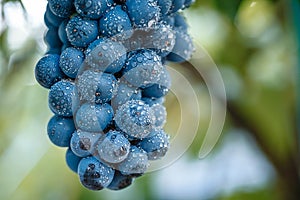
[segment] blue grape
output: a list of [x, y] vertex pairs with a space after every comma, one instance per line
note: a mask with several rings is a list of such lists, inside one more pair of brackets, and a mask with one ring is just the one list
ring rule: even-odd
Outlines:
[[72, 106], [72, 100], [74, 96], [74, 84], [71, 82], [66, 80], [62, 80], [54, 84], [50, 89], [49, 96], [48, 100], [49, 106], [52, 112], [57, 115], [66, 117], [70, 117], [73, 115]]
[[66, 152], [65, 159], [68, 166], [73, 172], [77, 173], [79, 162], [81, 161], [82, 157], [80, 157], [73, 153], [71, 149], [69, 147]]
[[149, 165], [148, 160], [147, 153], [142, 149], [135, 146], [131, 146], [130, 151], [127, 158], [122, 162], [118, 165], [118, 170], [124, 175], [138, 174], [142, 174], [145, 173]]
[[144, 39], [143, 47], [154, 50], [158, 55], [164, 57], [168, 55], [172, 50], [175, 44], [175, 33], [171, 27], [162, 23], [159, 23], [151, 29]]
[[133, 181], [133, 180], [132, 176], [128, 175], [123, 175], [120, 171], [116, 170], [115, 171], [114, 177], [112, 181], [107, 187], [108, 189], [113, 190], [120, 190], [125, 188], [131, 185]]
[[132, 31], [131, 22], [126, 12], [122, 10], [121, 6], [118, 5], [105, 14], [100, 20], [99, 25], [100, 23], [100, 31], [103, 35], [107, 37], [111, 37], [115, 36], [119, 39], [126, 39], [132, 36]]
[[111, 168], [100, 162], [100, 161], [93, 157], [86, 157], [88, 158], [83, 158], [80, 162], [78, 166], [78, 174], [82, 185], [89, 189], [94, 190], [101, 190], [106, 187], [112, 182], [114, 175], [115, 171]]
[[166, 15], [162, 17], [160, 22], [163, 24], [168, 25], [166, 26], [174, 27], [175, 20], [173, 15]]
[[164, 96], [168, 93], [169, 89], [169, 88], [165, 87], [167, 86], [156, 84], [154, 84], [144, 89], [142, 93], [144, 95], [142, 96], [148, 97], [159, 98]]
[[63, 44], [65, 44], [69, 45], [70, 43], [68, 39], [67, 32], [66, 33], [66, 28], [67, 24], [69, 21], [70, 20], [66, 19], [59, 25], [58, 31], [58, 35]]
[[57, 16], [50, 10], [49, 5], [48, 3], [46, 9], [44, 16], [44, 21], [46, 25], [48, 28], [53, 27], [58, 27], [65, 18]]
[[167, 152], [169, 148], [169, 136], [162, 130], [160, 130], [152, 134], [152, 137], [148, 137], [143, 139], [140, 143], [141, 148], [147, 152], [148, 159], [151, 160], [156, 160], [163, 157]]
[[94, 20], [85, 19], [78, 15], [77, 15], [73, 17], [72, 17], [67, 24], [66, 29], [68, 39], [72, 45], [73, 45], [77, 47], [85, 47], [89, 45], [89, 43], [90, 43], [96, 39], [98, 35], [98, 22]]
[[127, 0], [125, 4], [126, 4], [127, 8], [127, 12], [131, 21], [135, 27], [143, 28], [144, 27], [150, 27], [158, 21], [160, 17], [160, 9], [158, 5], [156, 0]]
[[148, 86], [150, 87], [143, 88], [142, 93], [142, 94], [144, 97], [155, 98], [160, 98], [164, 96], [168, 93], [171, 86], [171, 78], [169, 73], [166, 68], [165, 66], [157, 82], [152, 85]]
[[75, 126], [74, 123], [73, 118], [68, 118], [55, 115], [49, 120], [47, 127], [47, 131], [50, 141], [54, 144], [61, 147], [68, 147], [70, 143], [70, 140], [72, 135], [75, 130]]
[[87, 70], [82, 73], [83, 74], [78, 75], [77, 82], [76, 86], [80, 100], [83, 100], [88, 101], [92, 103], [104, 103], [110, 101], [115, 93], [117, 88], [117, 81], [115, 77], [111, 74], [100, 72], [96, 72], [91, 70]]
[[73, 6], [74, 0], [48, 0], [49, 7], [53, 13], [57, 16], [66, 18], [67, 17], [68, 17], [73, 13], [74, 9], [74, 4]]
[[172, 5], [170, 11], [170, 13], [174, 13], [181, 9], [185, 8], [184, 7], [185, 0], [172, 0]]
[[183, 32], [177, 28], [176, 29], [176, 40], [175, 45], [171, 53], [167, 55], [167, 60], [174, 62], [176, 62], [181, 63], [190, 59], [194, 50], [194, 47], [191, 36], [188, 33], [184, 32]]
[[59, 52], [62, 46], [62, 43], [58, 35], [58, 29], [53, 27], [49, 28], [51, 29], [48, 29], [44, 38], [44, 40], [47, 45], [49, 50], [52, 49], [59, 49]]
[[74, 154], [80, 157], [85, 157], [90, 155], [93, 154], [93, 153], [95, 149], [95, 145], [99, 139], [104, 135], [100, 133], [95, 133], [80, 131], [82, 130], [78, 130], [73, 133], [73, 134], [70, 141], [70, 147]]
[[139, 87], [146, 87], [158, 81], [161, 73], [163, 69], [163, 66], [161, 62], [161, 58], [153, 51], [149, 50], [143, 50], [128, 58], [123, 71], [124, 75], [123, 76], [128, 82], [134, 86]]
[[177, 12], [174, 16], [174, 26], [178, 28], [178, 30], [182, 31], [183, 32], [187, 32], [188, 28], [188, 25], [185, 18], [182, 14], [178, 13]]
[[82, 64], [84, 60], [84, 56], [83, 52], [78, 49], [71, 47], [67, 48], [61, 53], [61, 54], [59, 63], [60, 67], [65, 74], [69, 77], [72, 78], [76, 78], [78, 71]]
[[112, 120], [113, 116], [113, 111], [110, 105], [108, 104], [101, 104], [103, 105], [97, 104], [93, 104], [85, 103], [78, 109], [76, 114], [75, 117], [75, 123], [76, 127], [82, 130], [90, 132], [102, 132]]
[[155, 119], [152, 111], [149, 106], [142, 101], [140, 100], [130, 100], [123, 105], [116, 111], [115, 118], [116, 125], [124, 132], [130, 136], [137, 138], [143, 138], [147, 136], [151, 131], [153, 129], [154, 121]]
[[127, 158], [130, 148], [130, 143], [123, 133], [119, 131], [109, 131], [105, 136], [104, 140], [99, 143], [97, 147], [97, 149], [100, 159], [108, 163], [119, 163]]
[[77, 12], [81, 15], [81, 16], [86, 17], [93, 19], [99, 19], [108, 9], [112, 7], [113, 3], [114, 3], [113, 0], [75, 0], [74, 4]]
[[48, 89], [55, 83], [61, 80], [64, 76], [64, 75], [59, 66], [59, 60], [60, 56], [56, 54], [47, 54], [40, 59], [36, 65], [35, 70], [35, 77], [38, 83], [42, 86]]
[[126, 103], [127, 101], [132, 100], [140, 100], [142, 95], [141, 94], [141, 90], [138, 88], [131, 85], [127, 82], [123, 80], [122, 80], [118, 82], [118, 85], [116, 93], [114, 97], [112, 98], [111, 103], [112, 106], [114, 110], [116, 110], [122, 105]]
[[162, 15], [167, 15], [172, 5], [172, 0], [157, 0], [158, 5], [160, 8]]
[[155, 104], [151, 106], [151, 108], [153, 112], [155, 117], [155, 121], [154, 126], [155, 124], [156, 128], [161, 128], [159, 129], [163, 128], [163, 127], [166, 122], [167, 113], [165, 107], [163, 105], [159, 104]]
[[119, 42], [116, 42], [109, 39], [99, 39], [90, 44], [90, 45], [86, 51], [86, 60], [87, 62], [93, 69], [103, 71], [109, 73], [115, 73], [121, 70], [126, 60], [126, 50], [124, 46]]

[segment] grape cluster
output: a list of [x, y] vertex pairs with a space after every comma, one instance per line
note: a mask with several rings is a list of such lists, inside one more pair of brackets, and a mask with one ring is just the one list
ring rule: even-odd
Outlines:
[[192, 40], [187, 31], [188, 27], [182, 14], [183, 10], [192, 4], [194, 0], [48, 0], [44, 20], [48, 29], [44, 37], [48, 50], [36, 65], [35, 76], [38, 83], [49, 90], [48, 102], [50, 110], [55, 114], [50, 120], [47, 127], [48, 136], [52, 143], [60, 147], [67, 147], [66, 156], [66, 163], [79, 177], [81, 183], [87, 188], [93, 190], [99, 190], [106, 188], [113, 190], [120, 190], [130, 185], [134, 179], [145, 173], [149, 165], [149, 161], [162, 158], [166, 153], [169, 147], [169, 136], [164, 132], [163, 128], [166, 121], [166, 110], [163, 105], [165, 96], [169, 91], [171, 84], [171, 79], [166, 67], [166, 62], [181, 62], [189, 60], [194, 49]]

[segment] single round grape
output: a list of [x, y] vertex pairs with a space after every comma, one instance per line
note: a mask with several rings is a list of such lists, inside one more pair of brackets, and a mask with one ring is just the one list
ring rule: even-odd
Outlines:
[[140, 142], [140, 144], [141, 148], [147, 152], [148, 159], [151, 160], [156, 160], [162, 158], [167, 152], [169, 148], [169, 136], [162, 130], [158, 130], [157, 132], [153, 133], [150, 134], [153, 136], [145, 138]]
[[143, 28], [150, 27], [158, 21], [160, 16], [160, 9], [158, 5], [156, 0], [127, 0], [125, 4], [126, 4], [127, 8], [127, 12], [131, 21], [135, 27]]
[[100, 162], [100, 161], [93, 157], [86, 157], [88, 158], [83, 158], [80, 162], [78, 166], [78, 174], [82, 185], [89, 189], [94, 190], [100, 190], [106, 187], [112, 182], [114, 175], [115, 171], [111, 168]]
[[83, 74], [78, 75], [77, 80], [76, 86], [80, 100], [89, 101], [87, 102], [96, 103], [104, 103], [110, 101], [116, 92], [117, 86], [117, 81], [115, 77], [111, 74], [100, 72], [96, 72], [91, 70], [87, 70], [82, 73]]
[[95, 145], [98, 140], [104, 135], [100, 133], [95, 133], [80, 131], [82, 130], [76, 130], [72, 135], [70, 142], [70, 147], [74, 154], [80, 157], [85, 157], [91, 155], [95, 150]]
[[66, 80], [62, 80], [54, 84], [50, 89], [48, 100], [48, 103], [50, 108], [53, 113], [57, 115], [66, 117], [70, 117], [73, 115], [72, 106], [72, 100], [74, 96], [74, 84], [71, 82]]
[[72, 17], [67, 24], [66, 29], [68, 39], [72, 45], [73, 45], [77, 47], [85, 47], [87, 46], [98, 37], [98, 22], [94, 20], [85, 19], [78, 15], [77, 15], [73, 17]]
[[73, 118], [68, 118], [55, 115], [49, 120], [47, 127], [47, 131], [50, 141], [54, 144], [61, 147], [68, 147], [70, 143], [70, 140], [72, 135], [75, 130], [75, 126], [74, 123]]
[[167, 55], [167, 60], [180, 63], [186, 61], [190, 59], [194, 50], [194, 47], [191, 36], [187, 33], [182, 31], [177, 28], [175, 28], [176, 36], [176, 40], [175, 45], [171, 53]]
[[126, 50], [124, 46], [119, 42], [116, 42], [109, 39], [99, 39], [91, 43], [86, 51], [86, 60], [87, 62], [93, 69], [98, 70], [109, 73], [115, 73], [121, 70], [125, 63], [126, 59]]
[[80, 157], [73, 153], [71, 149], [69, 147], [66, 152], [65, 158], [67, 166], [74, 172], [77, 173], [79, 162], [81, 161], [82, 157]]
[[164, 67], [163, 66], [160, 58], [154, 51], [148, 50], [142, 50], [128, 58], [128, 59], [123, 70], [123, 76], [128, 82], [134, 86], [139, 87], [145, 87], [149, 86], [158, 81], [161, 73]]
[[142, 95], [141, 96], [141, 91], [140, 89], [129, 84], [128, 82], [119, 80], [117, 90], [115, 96], [112, 98], [111, 103], [112, 106], [114, 110], [116, 110], [122, 105], [126, 103], [127, 101], [132, 100], [140, 100]]
[[152, 49], [154, 51], [160, 56], [164, 57], [168, 55], [172, 50], [175, 44], [175, 32], [171, 27], [171, 26], [163, 24], [164, 23], [159, 23], [149, 30], [149, 34], [147, 34], [144, 40], [143, 44], [144, 48]]
[[76, 10], [81, 16], [86, 17], [93, 19], [99, 19], [105, 12], [111, 8], [114, 2], [112, 1], [114, 0], [75, 0], [74, 3]]
[[106, 162], [111, 163], [119, 163], [125, 159], [127, 158], [130, 148], [130, 143], [126, 138], [122, 132], [118, 131], [109, 131], [105, 136], [104, 140], [98, 144], [97, 149], [100, 159]]
[[36, 65], [35, 70], [35, 77], [38, 83], [42, 86], [48, 89], [54, 84], [59, 81], [65, 76], [59, 66], [59, 62], [60, 56], [57, 54], [47, 54], [41, 58]]
[[142, 149], [132, 145], [130, 149], [130, 151], [127, 158], [122, 162], [118, 165], [118, 170], [124, 175], [141, 174], [145, 173], [149, 165], [148, 160], [147, 153]]
[[116, 124], [122, 131], [131, 136], [137, 138], [143, 138], [147, 136], [152, 130], [154, 125], [154, 122], [155, 118], [153, 112], [147, 104], [140, 100], [130, 100], [123, 105], [116, 111], [115, 120]]
[[69, 17], [72, 14], [74, 10], [74, 6], [73, 4], [74, 0], [48, 0], [49, 7], [53, 13], [57, 16], [67, 18], [65, 17]]
[[126, 39], [132, 36], [132, 31], [131, 22], [126, 12], [122, 10], [122, 6], [118, 5], [105, 14], [100, 20], [100, 31], [103, 35], [107, 37], [111, 37], [116, 36], [119, 40], [122, 39]]
[[59, 63], [60, 67], [65, 74], [69, 77], [72, 78], [76, 78], [78, 71], [82, 64], [84, 60], [84, 56], [83, 52], [78, 49], [71, 47], [67, 48], [61, 53], [61, 54]]
[[187, 32], [188, 28], [188, 25], [185, 18], [182, 14], [178, 13], [177, 12], [174, 16], [174, 26], [178, 28], [178, 30], [181, 30], [183, 32]]
[[94, 104], [84, 103], [77, 111], [75, 117], [75, 124], [77, 128], [83, 130], [83, 131], [94, 132], [102, 132], [112, 120], [113, 116], [113, 111], [112, 107], [108, 104], [107, 103], [103, 104]]
[[107, 187], [108, 189], [113, 190], [120, 190], [125, 188], [131, 185], [133, 181], [133, 180], [132, 176], [128, 175], [123, 175], [120, 171], [116, 170], [115, 171], [114, 177], [112, 181]]

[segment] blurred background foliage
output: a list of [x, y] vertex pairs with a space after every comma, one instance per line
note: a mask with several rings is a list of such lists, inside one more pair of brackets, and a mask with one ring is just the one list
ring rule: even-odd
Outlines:
[[[43, 37], [46, 28], [43, 24], [43, 13], [45, 9], [46, 1], [12, 0], [0, 0], [1, 15], [0, 20], [0, 199], [71, 199], [171, 199], [200, 200], [209, 199], [232, 200], [270, 200], [292, 200], [300, 198], [299, 160], [299, 145], [297, 111], [297, 79], [299, 79], [299, 63], [300, 13], [299, 0], [199, 0], [184, 13], [190, 25], [190, 32], [196, 42], [204, 47], [218, 67], [224, 80], [227, 96], [227, 118], [221, 138], [211, 154], [203, 160], [198, 160], [197, 156], [210, 119], [209, 96], [205, 83], [190, 70], [187, 63], [182, 65], [182, 73], [190, 80], [197, 92], [201, 116], [199, 132], [191, 146], [184, 156], [170, 166], [162, 170], [148, 174], [136, 180], [131, 187], [119, 192], [104, 191], [92, 192], [81, 187], [77, 177], [66, 166], [64, 160], [64, 150], [51, 145], [46, 134], [46, 126], [51, 114], [47, 106], [47, 91], [38, 86], [34, 79], [33, 68], [46, 49]], [[180, 112], [179, 105], [172, 93], [167, 98], [168, 122], [165, 129], [171, 134], [177, 129]]]

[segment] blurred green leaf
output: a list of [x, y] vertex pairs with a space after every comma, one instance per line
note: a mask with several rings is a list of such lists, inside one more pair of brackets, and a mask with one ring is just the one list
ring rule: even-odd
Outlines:
[[217, 8], [223, 13], [226, 15], [233, 21], [240, 5], [243, 0], [233, 0], [229, 1], [219, 0], [214, 0], [215, 3]]

